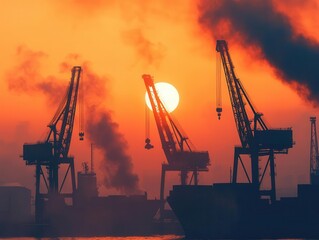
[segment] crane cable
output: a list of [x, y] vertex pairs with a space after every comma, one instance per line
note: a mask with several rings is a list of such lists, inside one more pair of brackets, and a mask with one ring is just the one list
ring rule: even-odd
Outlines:
[[84, 132], [83, 128], [84, 120], [84, 104], [83, 97], [84, 99], [83, 92], [83, 87], [84, 83], [83, 70], [82, 71], [81, 80], [79, 88], [79, 140], [82, 141], [84, 140]]
[[222, 102], [221, 85], [221, 57], [217, 51], [216, 56], [216, 110], [218, 117], [219, 121], [220, 120], [222, 109]]

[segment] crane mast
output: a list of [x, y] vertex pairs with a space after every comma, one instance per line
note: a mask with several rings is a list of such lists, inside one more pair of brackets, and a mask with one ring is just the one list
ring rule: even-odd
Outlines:
[[[198, 181], [198, 171], [208, 171], [209, 159], [208, 152], [200, 152], [192, 150], [187, 137], [180, 131], [168, 112], [160, 99], [152, 78], [150, 75], [144, 74], [142, 77], [144, 81], [147, 93], [150, 101], [161, 142], [164, 153], [167, 160], [167, 163], [162, 164], [161, 188], [160, 193], [161, 200], [164, 201], [164, 195], [165, 175], [166, 171], [179, 171], [181, 178], [181, 185], [187, 185], [187, 172], [193, 172], [191, 183], [194, 178], [194, 184], [197, 185]], [[151, 149], [146, 146], [149, 144], [149, 139], [147, 139], [145, 148]], [[163, 205], [161, 211], [162, 213]]]
[[[71, 73], [71, 80], [65, 96], [62, 100], [56, 112], [48, 126], [50, 130], [44, 142], [42, 142], [35, 144], [23, 144], [23, 159], [26, 160], [26, 165], [36, 165], [36, 200], [35, 198], [36, 221], [41, 222], [44, 209], [43, 208], [45, 202], [52, 204], [59, 199], [69, 198], [73, 199], [73, 195], [76, 189], [75, 182], [74, 158], [68, 156], [72, 135], [79, 87], [82, 68], [78, 66], [73, 66]], [[69, 174], [71, 172], [72, 193], [66, 193], [62, 192], [66, 179]], [[61, 164], [66, 164], [67, 168], [66, 172], [60, 185], [59, 182], [59, 169]], [[41, 182], [44, 183], [45, 192], [41, 192]], [[42, 167], [47, 168], [47, 174], [43, 171]], [[83, 137], [84, 133], [82, 131], [79, 137]]]
[[[262, 118], [262, 114], [256, 111], [243, 85], [235, 73], [234, 66], [229, 51], [227, 43], [225, 40], [217, 40], [216, 49], [220, 56], [224, 71], [234, 118], [237, 130], [241, 143], [241, 147], [235, 147], [234, 166], [234, 170], [232, 182], [236, 184], [237, 180], [238, 162], [242, 166], [248, 181], [254, 185], [261, 195], [269, 196], [271, 201], [275, 201], [276, 197], [275, 180], [275, 171], [274, 154], [284, 154], [288, 153], [288, 149], [292, 147], [293, 143], [292, 138], [292, 129], [268, 129], [268, 128]], [[261, 190], [261, 186], [268, 166], [270, 171], [270, 190]], [[249, 155], [251, 160], [250, 164], [251, 166], [251, 180], [240, 155]], [[261, 174], [259, 164], [261, 156], [268, 156], [268, 160]], [[219, 117], [221, 112], [217, 109]], [[216, 81], [220, 81], [218, 78]]]
[[319, 185], [319, 159], [318, 144], [316, 126], [316, 117], [310, 117], [311, 127], [311, 135], [310, 154], [310, 183], [314, 185]]

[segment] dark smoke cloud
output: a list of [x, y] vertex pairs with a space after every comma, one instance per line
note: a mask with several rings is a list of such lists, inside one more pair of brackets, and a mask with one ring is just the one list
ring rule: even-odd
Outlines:
[[[88, 130], [88, 136], [90, 140], [103, 154], [103, 159], [101, 163], [101, 167], [104, 171], [104, 185], [109, 188], [114, 188], [122, 192], [128, 194], [140, 192], [138, 184], [139, 180], [137, 175], [133, 173], [133, 166], [131, 157], [127, 153], [128, 145], [123, 136], [119, 131], [118, 124], [113, 121], [110, 111], [103, 104], [107, 96], [107, 91], [106, 84], [109, 82], [107, 78], [96, 74], [92, 69], [89, 62], [81, 60], [80, 56], [76, 54], [70, 54], [60, 65], [60, 72], [65, 73], [70, 73], [72, 67], [76, 65], [82, 66], [83, 71], [82, 78], [83, 90], [85, 93], [86, 117], [87, 115], [86, 127]], [[53, 76], [44, 76], [41, 72], [42, 63], [47, 55], [39, 51], [33, 51], [25, 47], [19, 47], [17, 50], [17, 64], [6, 73], [6, 80], [9, 90], [19, 93], [36, 94], [41, 93], [45, 95], [51, 105], [53, 98], [56, 106], [65, 92], [67, 87], [68, 81], [60, 80]], [[60, 83], [64, 81], [65, 85]]]
[[105, 183], [106, 187], [113, 187], [122, 192], [127, 194], [138, 193], [140, 192], [138, 185], [138, 177], [136, 174], [132, 174], [133, 170], [133, 166], [131, 157], [126, 152], [128, 146], [124, 137], [119, 131], [119, 125], [112, 120], [111, 112], [107, 111], [101, 112], [96, 112], [96, 109], [93, 107], [89, 109], [90, 123], [87, 127], [87, 130], [90, 137], [94, 141], [94, 145], [103, 151], [105, 161], [103, 164], [103, 170], [106, 170]]
[[[254, 46], [259, 48], [263, 57], [275, 68], [277, 74], [286, 82], [296, 89], [302, 97], [316, 104], [319, 104], [319, 74], [316, 72], [319, 65], [319, 44], [310, 39], [295, 33], [293, 27], [289, 21], [288, 17], [276, 11], [273, 1], [255, 0], [248, 1], [230, 0], [211, 1], [209, 0], [201, 0], [199, 7], [201, 14], [200, 23], [213, 34], [215, 39], [222, 37], [226, 40], [238, 36], [237, 40], [241, 41], [243, 46], [247, 47]], [[302, 0], [299, 7], [302, 7]]]

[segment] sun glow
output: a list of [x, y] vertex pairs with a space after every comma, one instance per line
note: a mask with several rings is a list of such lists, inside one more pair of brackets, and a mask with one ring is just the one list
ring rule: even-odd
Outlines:
[[[159, 83], [155, 83], [155, 87], [159, 96], [159, 97], [167, 111], [170, 112], [174, 111], [177, 107], [179, 103], [179, 95], [177, 89], [172, 85], [168, 83], [164, 82], [157, 82]], [[148, 95], [146, 91], [145, 96], [145, 101], [148, 107], [148, 108], [152, 110], [151, 104]]]

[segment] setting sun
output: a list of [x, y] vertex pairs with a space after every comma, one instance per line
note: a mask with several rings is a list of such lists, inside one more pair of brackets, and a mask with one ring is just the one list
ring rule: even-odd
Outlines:
[[[170, 112], [174, 111], [177, 107], [179, 103], [179, 94], [176, 88], [172, 85], [168, 83], [164, 82], [157, 82], [159, 83], [155, 83], [155, 87], [158, 93], [160, 99], [164, 105], [167, 111]], [[151, 104], [148, 96], [146, 91], [145, 96], [145, 101], [148, 107], [148, 108], [152, 110]]]

